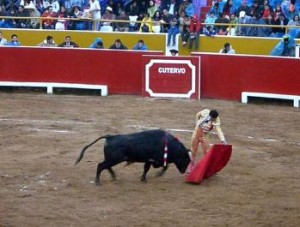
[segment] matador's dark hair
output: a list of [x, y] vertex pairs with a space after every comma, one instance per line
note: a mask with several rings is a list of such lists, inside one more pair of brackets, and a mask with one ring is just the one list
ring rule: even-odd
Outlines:
[[211, 110], [209, 114], [209, 116], [213, 118], [217, 118], [219, 115], [218, 111], [215, 110]]

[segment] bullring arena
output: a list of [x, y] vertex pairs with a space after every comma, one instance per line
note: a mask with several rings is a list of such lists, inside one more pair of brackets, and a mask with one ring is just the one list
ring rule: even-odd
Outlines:
[[[244, 104], [234, 101], [223, 101], [212, 99], [193, 100], [189, 99], [159, 99], [128, 95], [110, 95], [105, 97], [96, 95], [48, 95], [43, 93], [14, 90], [14, 92], [0, 92], [1, 155], [0, 184], [0, 226], [299, 226], [300, 221], [299, 186], [299, 150], [300, 114], [298, 109], [285, 102], [264, 102], [260, 101]], [[229, 143], [233, 145], [233, 154], [227, 166], [217, 175], [204, 181], [199, 185], [186, 184], [183, 177], [172, 164], [164, 176], [156, 178], [156, 168], [149, 171], [147, 184], [140, 182], [139, 178], [142, 172], [142, 164], [135, 164], [127, 166], [120, 164], [115, 167], [117, 179], [112, 181], [107, 171], [103, 171], [101, 187], [93, 184], [97, 163], [103, 160], [103, 141], [89, 150], [81, 163], [74, 167], [74, 163], [83, 147], [98, 137], [105, 134], [128, 133], [155, 128], [167, 129], [189, 147], [196, 112], [204, 108], [218, 108], [221, 117], [222, 128]], [[211, 135], [211, 143], [218, 142], [216, 135]]]

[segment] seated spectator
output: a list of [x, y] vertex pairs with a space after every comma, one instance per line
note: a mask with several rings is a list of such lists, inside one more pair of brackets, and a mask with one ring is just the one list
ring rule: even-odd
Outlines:
[[47, 36], [45, 40], [44, 40], [36, 46], [45, 47], [54, 47], [58, 46], [56, 45], [54, 40], [52, 36]]
[[287, 25], [289, 26], [293, 26], [293, 27], [288, 29], [288, 33], [289, 35], [295, 37], [293, 38], [298, 38], [300, 33], [300, 29], [299, 28], [300, 24], [299, 15], [295, 15], [293, 19], [290, 21], [289, 21]]
[[269, 5], [265, 5], [264, 8], [263, 12], [262, 13], [262, 18], [265, 19], [270, 15], [273, 13], [271, 11]]
[[[0, 16], [6, 16], [6, 10], [4, 5], [0, 5]], [[5, 23], [5, 19], [0, 19], [0, 28], [2, 28]]]
[[148, 50], [148, 47], [145, 45], [143, 40], [139, 40], [138, 43], [133, 46], [133, 50]]
[[55, 22], [54, 17], [55, 19], [56, 15], [53, 11], [53, 7], [52, 6], [48, 6], [48, 7], [44, 12], [42, 15], [42, 17], [44, 17], [48, 19], [43, 19], [42, 22], [43, 29], [54, 29], [55, 27]]
[[93, 43], [89, 46], [89, 48], [96, 49], [104, 49], [103, 42], [104, 41], [100, 38], [96, 38]]
[[[214, 12], [214, 14], [217, 18], [221, 12], [219, 5], [219, 2], [215, 1], [214, 1], [211, 8], [208, 13], [213, 12]], [[208, 16], [207, 14], [206, 17]]]
[[280, 4], [277, 4], [273, 13], [273, 16], [274, 18], [279, 17], [280, 14], [283, 14], [283, 12], [281, 8]]
[[152, 18], [152, 29], [154, 33], [160, 33], [161, 29], [161, 25], [160, 23], [161, 17], [160, 12], [161, 11], [157, 10]]
[[147, 9], [147, 12], [152, 19], [154, 16], [154, 15], [158, 9], [155, 5], [153, 0], [150, 0], [149, 3], [149, 5]]
[[44, 3], [43, 5], [43, 0], [36, 0], [35, 5], [35, 7], [40, 14], [41, 16], [47, 7], [45, 9]]
[[204, 31], [204, 33], [206, 36], [213, 37], [216, 35], [217, 35], [217, 31], [212, 27], [214, 26], [208, 26]]
[[274, 25], [278, 26], [273, 28], [273, 33], [272, 31], [271, 37], [282, 37], [285, 33], [285, 27], [282, 26], [286, 26], [288, 24], [288, 20], [289, 19], [285, 18], [284, 14], [280, 14], [277, 18], [274, 19]]
[[110, 46], [109, 49], [123, 50], [127, 50], [128, 48], [124, 45], [123, 44], [120, 39], [116, 39], [113, 45]]
[[71, 35], [70, 37], [69, 35], [65, 37], [65, 41], [62, 43], [58, 45], [58, 47], [62, 47], [73, 48], [78, 48], [79, 46], [79, 45], [71, 40]]
[[223, 8], [223, 12], [221, 12], [229, 17], [232, 13], [233, 14], [234, 12], [233, 1], [231, 0], [227, 0]]
[[[187, 45], [187, 44], [189, 37], [190, 33], [189, 31], [189, 27], [191, 22], [190, 17], [186, 16], [185, 13], [182, 13], [183, 15], [182, 21], [178, 22], [180, 23], [180, 27], [179, 27], [181, 35], [182, 40], [182, 44], [183, 46]], [[181, 20], [181, 17], [178, 19]]]
[[184, 1], [188, 3], [187, 4], [185, 8], [185, 14], [190, 17], [193, 17], [191, 16], [195, 15], [195, 9], [192, 1], [188, 0], [186, 0]]
[[40, 20], [36, 17], [41, 17], [41, 15], [32, 1], [30, 1], [30, 3], [24, 7], [25, 9], [28, 13], [29, 17], [31, 17], [31, 19], [29, 21], [29, 28], [36, 29], [38, 29], [40, 26]]
[[259, 15], [261, 15], [263, 10], [263, 6], [262, 6], [258, 4], [258, 0], [254, 0], [254, 1], [251, 7], [250, 8], [250, 16], [257, 15], [261, 14]]
[[251, 19], [251, 16], [246, 15], [245, 11], [242, 11], [239, 13], [238, 24], [241, 24], [236, 27], [236, 35], [239, 36], [246, 36], [248, 28], [247, 26], [243, 26], [242, 24], [248, 24], [249, 23], [249, 19]]
[[171, 38], [172, 40], [172, 46], [175, 46], [176, 44], [176, 35], [179, 34], [179, 23], [176, 17], [173, 17], [172, 21], [171, 22], [170, 27], [168, 31], [167, 42], [167, 46], [170, 46], [171, 42]]
[[179, 26], [179, 32], [182, 32], [185, 20], [185, 18], [188, 18], [184, 12], [182, 12], [182, 14], [177, 17]]
[[297, 14], [295, 4], [296, 1], [295, 0], [293, 1], [287, 0], [283, 0], [281, 3], [281, 8], [283, 13], [286, 18], [290, 20], [291, 19], [293, 18], [294, 14]]
[[103, 21], [102, 24], [101, 31], [113, 31], [113, 26], [112, 28], [113, 22], [110, 20], [115, 20], [116, 18], [115, 13], [114, 15], [113, 10], [109, 5], [106, 9], [105, 13], [103, 14], [102, 19], [106, 21]]
[[214, 12], [215, 11], [210, 11], [208, 16], [206, 18], [204, 22], [206, 24], [205, 27], [207, 28], [209, 26], [213, 28], [214, 28], [215, 20], [216, 22], [217, 17]]
[[159, 9], [161, 9], [161, 0], [154, 0], [155, 6]]
[[150, 18], [148, 13], [145, 13], [140, 26], [139, 32], [151, 32], [153, 31], [152, 26], [152, 19]]
[[60, 6], [58, 1], [56, 0], [47, 0], [49, 1], [44, 1], [44, 7], [47, 8], [50, 6], [52, 6], [52, 9], [55, 14], [59, 12]]
[[275, 47], [271, 52], [270, 55], [275, 56], [287, 56], [294, 57], [295, 55], [295, 48], [296, 44], [294, 38], [288, 35], [286, 35], [282, 37], [282, 39]]
[[244, 11], [245, 13], [245, 15], [250, 16], [251, 9], [248, 5], [248, 1], [246, 0], [242, 0], [242, 5], [238, 7], [235, 13], [236, 17], [239, 17], [240, 13], [240, 12]]
[[116, 10], [116, 1], [114, 0], [106, 0], [107, 2], [107, 3], [106, 7], [110, 7], [115, 14]]
[[230, 44], [231, 43], [226, 43], [224, 44], [224, 48], [222, 48], [219, 52], [219, 53], [228, 54], [235, 54], [235, 51]]
[[14, 47], [21, 46], [21, 44], [18, 39], [18, 36], [16, 34], [12, 34], [14, 35], [11, 35], [11, 41], [6, 43], [6, 46], [10, 46]]
[[78, 20], [72, 20], [68, 22], [67, 28], [70, 30], [85, 30], [86, 27], [84, 21], [82, 20], [83, 18], [83, 13], [80, 9], [80, 7], [76, 6], [74, 6], [72, 12], [70, 16], [72, 16], [70, 17]]
[[147, 9], [148, 7], [146, 1], [147, 0], [140, 0], [139, 3], [139, 14], [141, 15], [145, 15], [143, 14], [147, 13]]
[[224, 25], [217, 25], [220, 24], [229, 24], [230, 22], [229, 16], [225, 14], [221, 14], [223, 15], [219, 15], [221, 16], [215, 20], [215, 27], [219, 35], [227, 35], [228, 31], [227, 30], [228, 26]]
[[199, 46], [199, 37], [201, 30], [201, 24], [197, 16], [196, 15], [192, 17], [191, 22], [189, 28], [190, 32], [188, 48], [191, 49], [192, 49], [193, 45], [194, 42], [195, 44], [195, 50], [197, 50]]
[[16, 19], [17, 23], [17, 28], [29, 28], [30, 26], [29, 27], [30, 20], [28, 19], [24, 19], [23, 17], [29, 17], [29, 15], [27, 11], [25, 11], [25, 9], [23, 5], [20, 5], [18, 8], [18, 12], [16, 13], [16, 17], [21, 17], [23, 18], [21, 19]]
[[[114, 30], [120, 32], [128, 32], [130, 28], [129, 17], [126, 13], [125, 11], [121, 11], [119, 16], [117, 16], [116, 20], [120, 20], [120, 22], [115, 22], [114, 25]], [[124, 21], [129, 21], [127, 22]]]
[[1, 30], [0, 33], [0, 46], [3, 46], [7, 44], [7, 40], [3, 37]]
[[289, 8], [287, 9], [289, 10], [283, 11], [285, 16], [289, 21], [293, 19], [295, 15], [299, 15], [299, 11], [295, 6], [291, 4]]
[[[254, 27], [250, 27], [251, 31], [249, 34], [249, 36], [263, 37], [267, 37], [269, 34], [267, 29], [266, 31], [266, 27], [258, 26], [252, 26]], [[257, 25], [265, 25], [266, 23], [265, 19], [263, 19], [261, 14], [257, 14], [259, 15], [253, 15], [251, 23]]]
[[19, 10], [18, 9], [19, 4], [20, 6], [20, 2], [17, 0], [8, 0], [10, 1], [6, 1], [5, 6], [7, 12], [13, 9], [15, 11]]
[[81, 10], [83, 10], [85, 6], [85, 0], [70, 0], [70, 7], [73, 8], [76, 6]]
[[62, 5], [60, 8], [59, 13], [58, 11], [57, 21], [55, 25], [55, 30], [66, 30], [68, 26], [69, 20], [64, 19], [66, 18], [70, 18], [70, 16], [67, 11], [65, 7]]
[[126, 10], [127, 15], [132, 16], [138, 16], [140, 13], [139, 6], [138, 8], [137, 1], [135, 0], [134, 1], [130, 1], [125, 7], [125, 12]]
[[[270, 15], [265, 19], [263, 20], [265, 20], [265, 24], [268, 25], [273, 25], [274, 23], [274, 19], [272, 15]], [[271, 34], [273, 30], [273, 28], [271, 27], [264, 27], [264, 32], [266, 35], [266, 37], [269, 37]]]
[[[168, 1], [164, 1], [164, 2], [161, 7], [164, 9], [168, 10], [168, 13], [172, 15], [177, 17], [179, 14], [180, 16], [179, 11], [179, 5], [178, 1], [174, 0], [170, 0]], [[186, 11], [183, 11], [180, 13], [184, 12]]]
[[190, 35], [189, 26], [190, 25], [184, 25], [183, 28], [182, 33], [181, 31], [182, 46], [186, 46], [189, 40]]
[[116, 16], [119, 16], [122, 11], [125, 11], [125, 9], [123, 5], [123, 2], [122, 1], [118, 1], [116, 4], [115, 11], [114, 12]]
[[270, 0], [264, 0], [263, 7], [268, 6], [269, 9], [271, 14], [274, 14], [274, 10], [269, 1]]
[[[13, 18], [8, 18], [10, 19], [5, 19], [2, 25], [3, 28], [16, 28], [17, 26], [17, 20]], [[16, 16], [16, 12], [14, 8], [11, 8], [7, 13], [7, 15], [5, 16], [14, 17]]]
[[[185, 10], [189, 2], [186, 0], [183, 1], [179, 4], [178, 13], [180, 16], [183, 11], [185, 14]], [[168, 13], [169, 13], [169, 12], [167, 9]]]
[[[230, 24], [238, 24], [238, 18], [234, 15], [236, 14], [231, 14], [230, 17]], [[236, 26], [232, 26], [229, 28], [228, 35], [235, 36], [236, 34]]]
[[[169, 13], [165, 8], [162, 13], [161, 20], [160, 19], [161, 28], [161, 32], [163, 33], [167, 33], [169, 29], [170, 25], [171, 22], [174, 16], [170, 14]], [[183, 12], [179, 13], [182, 14], [182, 13]]]

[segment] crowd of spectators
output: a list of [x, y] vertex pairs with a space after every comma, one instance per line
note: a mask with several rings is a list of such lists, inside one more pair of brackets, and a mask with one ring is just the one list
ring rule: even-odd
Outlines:
[[[21, 28], [34, 29], [42, 27], [44, 29], [69, 30], [89, 30], [112, 31], [154, 32], [158, 33], [163, 32], [168, 32], [172, 19], [176, 17], [176, 21], [182, 16], [187, 15], [190, 17], [196, 14], [192, 0], [0, 0], [0, 16], [20, 17], [20, 19], [16, 18], [4, 18], [0, 20], [0, 28]], [[39, 17], [44, 17], [40, 21]]]
[[[300, 1], [292, 0], [243, 0], [239, 1], [231, 0], [227, 0], [223, 5], [218, 1], [214, 1], [213, 5], [207, 15], [205, 21], [206, 25], [204, 26], [203, 33], [210, 36], [217, 35], [255, 36], [260, 37], [282, 37], [287, 33], [296, 38], [300, 37], [300, 29], [298, 28], [300, 24], [299, 17], [299, 11]], [[291, 26], [287, 32], [285, 26]], [[226, 26], [226, 24], [230, 24], [234, 26]]]
[[[204, 34], [208, 36], [223, 35], [267, 37], [282, 37], [286, 32], [286, 28], [281, 26], [290, 26], [288, 34], [296, 38], [300, 36], [300, 29], [299, 10], [300, 0], [215, 0], [207, 14], [205, 20], [200, 22], [199, 12], [194, 11], [199, 7], [194, 5], [202, 1], [184, 0], [0, 0], [0, 16], [11, 16], [15, 18], [6, 18], [0, 20], [0, 28], [37, 28], [63, 30], [90, 30], [128, 32], [163, 33], [168, 33], [167, 46], [176, 46], [176, 35], [181, 33], [182, 41], [182, 45], [186, 45], [191, 49], [194, 45], [197, 50], [199, 34]], [[41, 20], [37, 17], [44, 17]]]

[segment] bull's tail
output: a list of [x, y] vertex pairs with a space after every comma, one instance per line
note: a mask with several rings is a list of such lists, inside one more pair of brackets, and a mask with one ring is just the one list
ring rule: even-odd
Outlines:
[[109, 137], [107, 136], [102, 136], [96, 139], [96, 140], [89, 144], [84, 147], [81, 152], [78, 158], [75, 163], [75, 165], [79, 163], [82, 159], [84, 156], [85, 151], [90, 147], [100, 140]]

